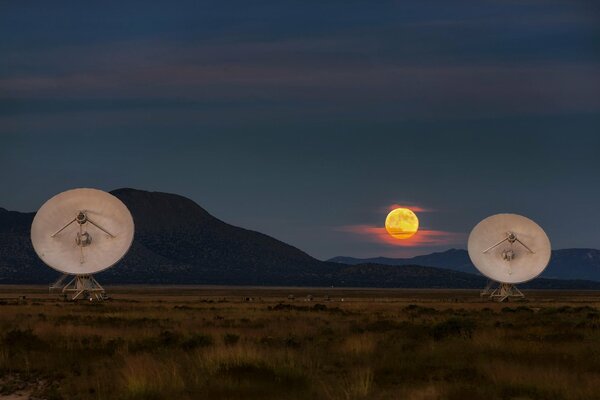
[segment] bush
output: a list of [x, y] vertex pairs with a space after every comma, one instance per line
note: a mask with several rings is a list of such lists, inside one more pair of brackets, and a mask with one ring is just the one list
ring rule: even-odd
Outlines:
[[18, 349], [23, 350], [36, 350], [44, 348], [44, 341], [34, 334], [31, 329], [23, 330], [17, 328], [9, 331], [4, 335], [3, 341], [4, 345], [8, 347], [9, 350], [14, 350]]
[[235, 334], [228, 333], [224, 335], [223, 340], [225, 344], [226, 345], [233, 345], [239, 342], [240, 336], [236, 334]]
[[429, 307], [425, 307], [413, 304], [411, 304], [404, 308], [404, 311], [416, 316], [423, 315], [430, 315], [437, 314], [437, 310], [433, 308]]
[[470, 339], [471, 338], [476, 326], [474, 321], [469, 319], [462, 319], [452, 318], [434, 325], [431, 332], [434, 340], [438, 341], [450, 337], [461, 337]]
[[195, 334], [185, 340], [181, 343], [181, 347], [185, 350], [190, 350], [201, 347], [207, 347], [213, 345], [214, 342], [212, 337], [208, 335], [200, 334]]
[[529, 307], [525, 306], [518, 306], [517, 308], [516, 306], [515, 312], [520, 312], [531, 313], [535, 312]]
[[173, 332], [168, 330], [165, 330], [160, 333], [159, 337], [159, 341], [160, 345], [165, 346], [171, 346], [175, 345], [179, 342], [181, 338], [179, 334]]
[[384, 332], [397, 329], [399, 326], [395, 321], [387, 319], [382, 319], [371, 322], [364, 327], [366, 331], [375, 332]]

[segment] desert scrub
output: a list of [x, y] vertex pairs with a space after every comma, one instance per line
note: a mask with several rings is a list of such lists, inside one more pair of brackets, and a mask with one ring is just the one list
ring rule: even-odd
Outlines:
[[476, 325], [474, 321], [470, 319], [452, 318], [434, 325], [431, 330], [431, 336], [437, 341], [452, 337], [459, 337], [467, 339], [471, 339], [475, 329]]
[[187, 351], [200, 347], [207, 347], [213, 345], [214, 341], [211, 336], [199, 333], [194, 333], [186, 336], [179, 332], [168, 330], [164, 330], [155, 336], [151, 336], [132, 341], [129, 345], [128, 350], [134, 353], [147, 352], [154, 352], [167, 349], [180, 348]]
[[203, 347], [208, 347], [213, 345], [214, 341], [212, 337], [208, 335], [202, 334], [192, 334], [192, 335], [184, 339], [181, 344], [181, 348], [187, 351], [198, 348]]
[[223, 347], [219, 349], [215, 348], [196, 353], [195, 358], [189, 371], [194, 375], [189, 378], [198, 385], [196, 390], [211, 394], [215, 398], [280, 398], [276, 393], [284, 393], [291, 398], [302, 398], [304, 393], [310, 392], [308, 372], [294, 356], [285, 351], [260, 349], [251, 345]]
[[370, 355], [374, 352], [379, 340], [378, 335], [366, 333], [368, 334], [353, 334], [349, 336], [344, 339], [340, 346], [340, 350], [342, 354], [346, 354], [352, 356], [362, 358]]
[[45, 342], [30, 329], [22, 330], [18, 328], [7, 331], [5, 334], [2, 341], [6, 349], [10, 352], [40, 350], [44, 348]]
[[223, 341], [225, 345], [234, 345], [238, 343], [240, 338], [240, 336], [236, 334], [229, 333], [225, 333], [223, 337]]
[[[257, 289], [249, 295], [261, 302], [242, 302], [241, 289], [219, 289], [218, 295], [203, 297], [208, 289], [127, 289], [121, 297], [99, 305], [64, 303], [49, 299], [44, 288], [40, 288], [36, 306], [8, 301], [0, 314], [0, 376], [20, 376], [23, 383], [47, 382], [49, 386], [40, 389], [38, 398], [94, 400], [145, 399], [271, 399], [302, 400], [315, 399], [346, 400], [512, 398], [584, 400], [596, 398], [600, 382], [600, 313], [595, 305], [600, 303], [600, 295], [587, 294], [594, 301], [553, 302], [532, 300], [525, 305], [483, 302], [476, 291], [461, 298], [456, 292], [403, 291], [378, 291], [345, 293], [346, 302], [327, 303], [325, 309], [312, 303], [296, 302], [293, 308], [277, 306], [286, 303], [288, 289]], [[570, 294], [553, 294], [553, 299], [568, 299]], [[296, 299], [306, 296], [296, 289]], [[6, 391], [14, 390], [14, 385], [6, 384]]]
[[148, 354], [143, 355], [132, 355], [125, 358], [122, 373], [124, 396], [127, 399], [164, 399], [166, 394], [175, 395], [183, 391], [185, 385], [180, 373], [180, 368], [172, 359], [160, 360]]

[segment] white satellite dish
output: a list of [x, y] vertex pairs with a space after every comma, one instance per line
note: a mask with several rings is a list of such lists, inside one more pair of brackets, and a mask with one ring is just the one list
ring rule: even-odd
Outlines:
[[547, 266], [551, 256], [551, 245], [548, 237], [542, 228], [533, 221], [525, 217], [514, 214], [497, 214], [484, 219], [473, 228], [468, 240], [468, 253], [475, 267], [485, 276], [500, 284], [493, 291], [490, 284], [482, 294], [489, 294], [492, 298], [502, 301], [510, 297], [523, 297], [523, 294], [513, 285], [531, 280], [540, 275]]
[[[64, 274], [51, 288], [62, 287], [63, 293], [74, 293], [73, 300], [87, 295], [91, 301], [94, 297], [99, 300], [104, 297], [104, 290], [92, 275], [116, 264], [127, 252], [132, 244], [134, 233], [134, 224], [132, 216], [126, 206], [114, 196], [101, 190], [84, 188], [65, 191], [51, 198], [39, 209], [34, 218], [31, 229], [31, 238], [34, 249], [42, 261], [52, 268]], [[63, 287], [62, 284], [69, 275], [75, 277]]]

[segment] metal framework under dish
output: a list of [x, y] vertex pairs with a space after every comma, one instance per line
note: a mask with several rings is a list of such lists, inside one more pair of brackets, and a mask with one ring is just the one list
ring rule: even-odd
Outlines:
[[[83, 299], [87, 299], [90, 301], [95, 301], [93, 300], [101, 301], [106, 299], [105, 290], [96, 280], [92, 275], [77, 275], [73, 276], [64, 274], [58, 280], [49, 287], [49, 292], [60, 290], [67, 297], [71, 296], [69, 300], [73, 301]], [[72, 279], [65, 284], [65, 282], [68, 278]]]
[[501, 283], [493, 281], [489, 281], [485, 288], [484, 288], [480, 294], [481, 297], [488, 297], [493, 300], [500, 302], [508, 300], [511, 298], [524, 298], [524, 295], [515, 285], [507, 283]]

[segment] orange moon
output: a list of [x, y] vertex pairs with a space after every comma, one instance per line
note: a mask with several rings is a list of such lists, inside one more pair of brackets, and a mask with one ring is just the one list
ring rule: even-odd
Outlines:
[[397, 239], [408, 239], [418, 232], [419, 222], [417, 215], [411, 210], [406, 208], [396, 208], [387, 215], [385, 222], [385, 227], [388, 233], [393, 237]]

